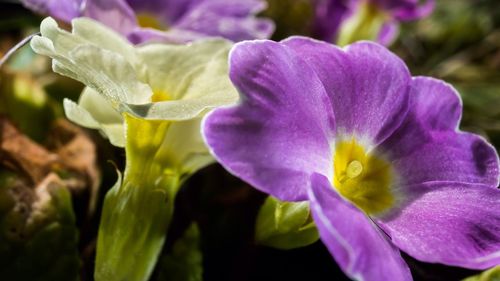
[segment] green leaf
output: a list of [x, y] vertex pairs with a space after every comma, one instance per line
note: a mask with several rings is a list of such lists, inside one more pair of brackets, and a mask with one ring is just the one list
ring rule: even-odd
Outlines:
[[258, 215], [256, 225], [256, 231], [255, 235], [257, 243], [263, 245], [281, 249], [291, 249], [306, 246], [313, 243], [319, 239], [319, 235], [311, 216], [310, 215], [309, 202], [283, 202], [271, 196], [269, 196], [261, 208]]
[[181, 238], [177, 240], [173, 246], [171, 253], [164, 256], [160, 259], [158, 273], [156, 281], [201, 281], [203, 272], [202, 261], [202, 253], [200, 247], [200, 234], [198, 226], [196, 223], [192, 223]]
[[62, 182], [50, 176], [35, 188], [29, 187], [20, 179], [16, 175], [2, 171], [0, 178], [0, 277], [4, 280], [57, 281], [68, 281], [79, 280], [80, 261], [78, 250], [78, 234], [69, 191], [59, 184]]

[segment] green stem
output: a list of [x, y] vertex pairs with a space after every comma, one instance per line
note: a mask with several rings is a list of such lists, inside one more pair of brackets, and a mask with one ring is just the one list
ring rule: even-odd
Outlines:
[[168, 129], [168, 121], [149, 121], [126, 117], [128, 129], [126, 150], [127, 160], [123, 182], [119, 181], [107, 194], [105, 198], [98, 236], [95, 276], [95, 281], [144, 281], [148, 279], [152, 271], [163, 246], [168, 228], [172, 218], [175, 196], [182, 182], [181, 175], [158, 153], [162, 144], [162, 138]]

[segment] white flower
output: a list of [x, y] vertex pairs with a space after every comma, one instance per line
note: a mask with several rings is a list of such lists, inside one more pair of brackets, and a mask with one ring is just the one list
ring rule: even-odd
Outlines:
[[135, 47], [118, 34], [104, 26], [88, 18], [79, 18], [72, 21], [72, 33], [60, 29], [52, 18], [46, 18], [41, 24], [41, 35], [32, 39], [31, 45], [35, 52], [53, 58], [53, 71], [82, 82], [87, 86], [81, 96], [78, 104], [66, 99], [63, 103], [67, 117], [74, 122], [86, 127], [100, 130], [114, 145], [123, 147], [137, 137], [144, 141], [149, 136], [139, 136], [125, 130], [125, 115], [143, 120], [162, 120], [170, 122], [165, 131], [164, 138], [156, 149], [164, 154], [168, 154], [169, 164], [175, 166], [184, 172], [196, 170], [210, 162], [211, 158], [202, 141], [199, 128], [201, 119], [206, 112], [216, 107], [235, 103], [238, 98], [237, 92], [229, 80], [227, 56], [233, 43], [222, 39], [211, 39], [199, 41], [186, 45], [153, 44]]

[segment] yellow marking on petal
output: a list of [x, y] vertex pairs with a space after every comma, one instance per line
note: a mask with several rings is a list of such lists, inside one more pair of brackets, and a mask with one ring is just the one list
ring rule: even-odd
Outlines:
[[146, 28], [152, 28], [161, 30], [165, 30], [168, 29], [168, 26], [157, 18], [155, 15], [149, 13], [143, 12], [142, 13], [138, 13], [136, 16], [139, 26]]
[[366, 152], [365, 148], [353, 138], [350, 140], [337, 142], [334, 158], [334, 179], [333, 183], [338, 192], [366, 213], [372, 215], [379, 214], [391, 208], [395, 203], [395, 197], [390, 188], [393, 178], [393, 173], [390, 164], [384, 159], [372, 153]]
[[166, 92], [162, 91], [154, 91], [152, 96], [151, 99], [152, 102], [158, 102], [172, 100], [172, 99]]

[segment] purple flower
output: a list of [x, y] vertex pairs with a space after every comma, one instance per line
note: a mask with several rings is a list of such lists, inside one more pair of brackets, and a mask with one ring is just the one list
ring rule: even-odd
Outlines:
[[259, 189], [284, 201], [308, 200], [321, 238], [345, 273], [351, 277], [364, 280], [411, 280], [410, 271], [400, 255], [400, 250], [422, 261], [482, 270], [500, 263], [500, 215], [499, 160], [494, 148], [479, 136], [458, 130], [462, 104], [457, 93], [449, 84], [432, 78], [411, 76], [404, 62], [379, 44], [365, 42], [356, 43], [342, 49], [326, 43], [300, 37], [293, 37], [279, 43], [270, 41], [249, 41], [236, 44], [230, 55], [230, 78], [241, 94], [241, 104], [216, 110], [207, 116], [203, 125], [204, 137], [213, 154], [226, 169]]
[[274, 27], [273, 23], [267, 19], [256, 18], [256, 14], [266, 8], [266, 2], [259, 0], [55, 0], [51, 1], [41, 0], [23, 0], [24, 5], [35, 11], [53, 16], [61, 20], [68, 22], [74, 18], [83, 16], [92, 18], [105, 24], [128, 37], [131, 42], [138, 43], [149, 41], [176, 42], [186, 42], [209, 36], [220, 36], [236, 41], [251, 39], [267, 38], [272, 34]]
[[[313, 26], [313, 37], [330, 42], [338, 39], [342, 30], [340, 29], [350, 29], [346, 32], [357, 33], [365, 33], [369, 26], [376, 26], [377, 33], [375, 39], [380, 43], [386, 45], [390, 43], [397, 34], [399, 22], [409, 21], [421, 18], [430, 14], [434, 8], [434, 0], [426, 0], [424, 4], [417, 0], [314, 0], [315, 12], [315, 20]], [[349, 36], [357, 37], [361, 37], [365, 34], [349, 34]]]

